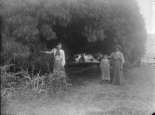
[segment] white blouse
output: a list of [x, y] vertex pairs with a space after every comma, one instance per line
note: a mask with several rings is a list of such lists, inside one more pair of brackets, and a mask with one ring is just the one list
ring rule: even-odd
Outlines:
[[[60, 49], [60, 57], [62, 61], [61, 64], [62, 62], [62, 66], [65, 66], [66, 63], [65, 58], [65, 54], [64, 50]], [[51, 50], [51, 53], [55, 54], [54, 55], [55, 57], [57, 50], [56, 48], [55, 48]]]

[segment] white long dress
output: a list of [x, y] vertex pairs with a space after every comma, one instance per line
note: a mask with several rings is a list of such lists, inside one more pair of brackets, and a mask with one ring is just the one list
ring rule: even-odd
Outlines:
[[56, 72], [64, 71], [64, 67], [66, 62], [65, 61], [65, 54], [63, 50], [61, 49], [57, 50], [59, 49], [54, 49], [51, 51], [54, 55], [54, 63], [53, 72], [54, 72], [58, 71]]
[[101, 71], [101, 79], [104, 80], [110, 80], [110, 64], [108, 59], [101, 59], [100, 67]]

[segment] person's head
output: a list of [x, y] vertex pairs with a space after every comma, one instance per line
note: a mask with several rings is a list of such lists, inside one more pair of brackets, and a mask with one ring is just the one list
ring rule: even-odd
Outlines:
[[104, 54], [106, 55], [103, 55], [104, 60], [105, 59], [108, 59], [108, 55]]
[[120, 51], [121, 50], [121, 46], [119, 45], [118, 44], [115, 48], [115, 51]]
[[57, 49], [61, 49], [62, 48], [62, 44], [60, 43], [59, 42], [56, 46]]

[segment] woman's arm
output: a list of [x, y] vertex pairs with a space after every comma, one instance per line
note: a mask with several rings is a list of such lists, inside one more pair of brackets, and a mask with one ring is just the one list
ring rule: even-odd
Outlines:
[[65, 53], [62, 49], [62, 64], [64, 67], [66, 63], [65, 54]]
[[123, 53], [120, 54], [122, 55], [120, 55], [122, 63], [121, 64], [121, 70], [123, 70], [123, 66], [125, 62], [125, 59]]
[[53, 48], [51, 51], [40, 51], [40, 52], [48, 54], [52, 54], [54, 52]]
[[125, 63], [125, 59], [123, 53], [121, 53], [121, 57], [122, 63], [123, 65]]

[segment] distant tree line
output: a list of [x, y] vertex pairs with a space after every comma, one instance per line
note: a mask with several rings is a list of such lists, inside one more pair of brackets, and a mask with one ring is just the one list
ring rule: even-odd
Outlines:
[[138, 60], [143, 56], [145, 50], [144, 43], [145, 45], [146, 34], [144, 22], [136, 3], [134, 0], [126, 1], [128, 0], [74, 0], [70, 1], [60, 0], [62, 1], [55, 0], [51, 1], [47, 0], [42, 0], [39, 2], [32, 2], [32, 3], [27, 0], [22, 0], [17, 2], [16, 0], [1, 0], [1, 12], [3, 20], [4, 26], [2, 33], [2, 48], [1, 57], [3, 64], [15, 63], [20, 68], [37, 68], [40, 70], [48, 68], [49, 61], [52, 57], [40, 53], [41, 50], [48, 50], [54, 47], [56, 42], [60, 41], [63, 43], [67, 56], [70, 56], [77, 53], [85, 52], [95, 54], [93, 53], [100, 52], [110, 54], [113, 50], [115, 44], [121, 45], [123, 51], [126, 59], [128, 63], [133, 63]]

